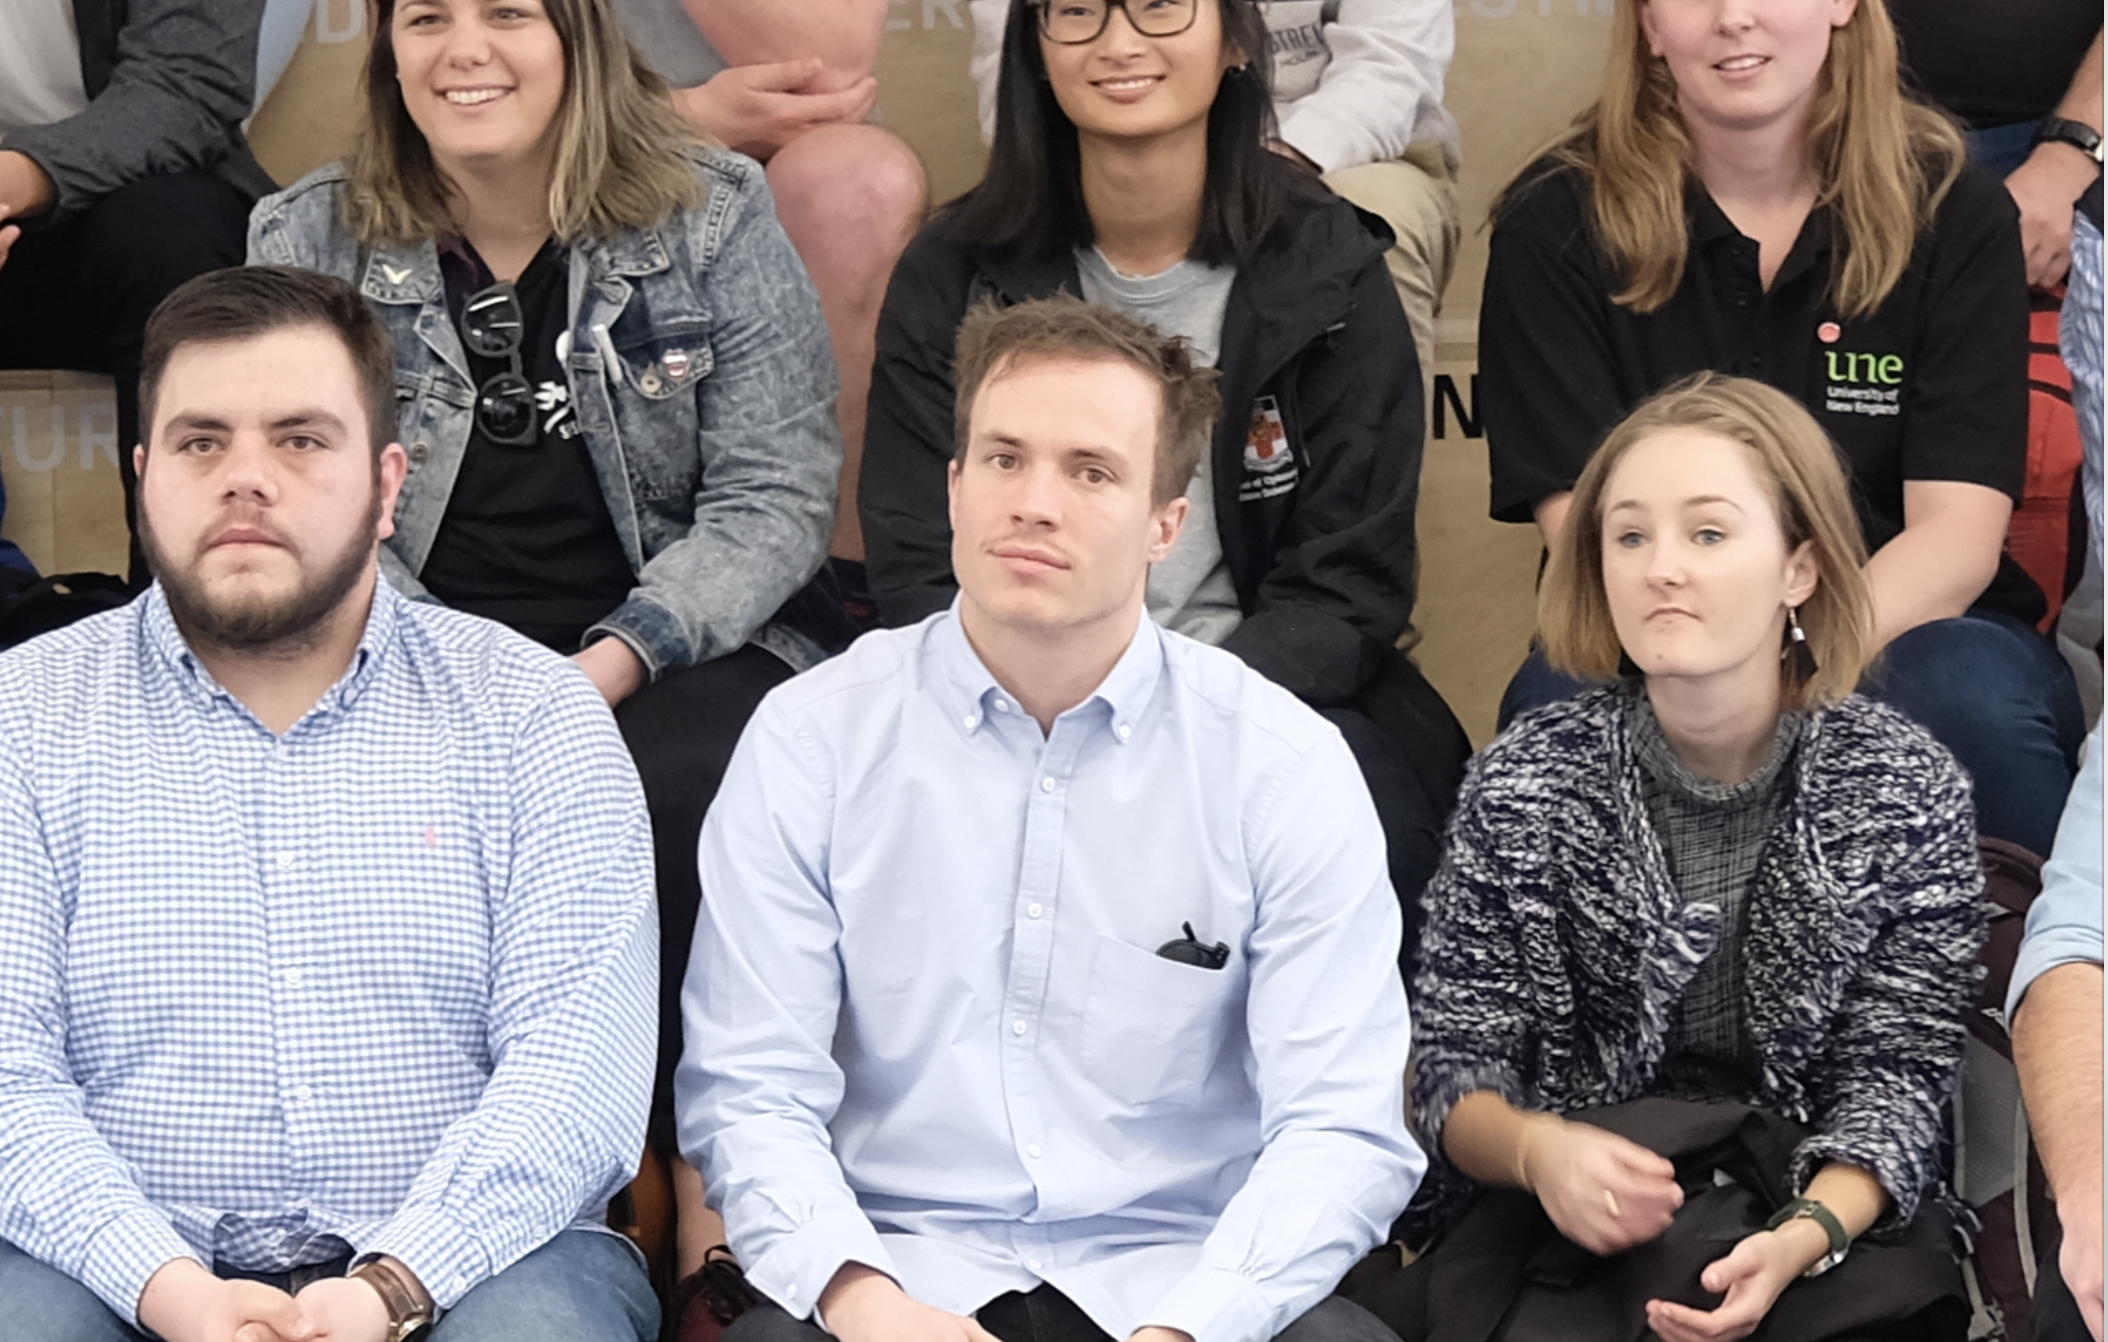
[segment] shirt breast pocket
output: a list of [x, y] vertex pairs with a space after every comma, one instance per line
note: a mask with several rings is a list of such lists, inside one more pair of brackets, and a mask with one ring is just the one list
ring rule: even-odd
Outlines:
[[1100, 936], [1093, 952], [1079, 1058], [1091, 1082], [1113, 1097], [1136, 1108], [1173, 1105], [1196, 1096], [1222, 1048], [1238, 975], [1228, 969], [1211, 969], [1175, 962], [1110, 937]]

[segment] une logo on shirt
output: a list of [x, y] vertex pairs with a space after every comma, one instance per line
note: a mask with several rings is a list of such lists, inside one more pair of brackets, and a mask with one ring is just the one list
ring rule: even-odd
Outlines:
[[1827, 378], [1834, 383], [1849, 385], [1869, 383], [1891, 386], [1901, 386], [1904, 361], [1900, 355], [1850, 352], [1831, 349], [1824, 351]]
[[1904, 361], [1900, 355], [1865, 353], [1830, 349], [1823, 351], [1828, 384], [1825, 388], [1824, 410], [1835, 413], [1881, 417], [1900, 416]]

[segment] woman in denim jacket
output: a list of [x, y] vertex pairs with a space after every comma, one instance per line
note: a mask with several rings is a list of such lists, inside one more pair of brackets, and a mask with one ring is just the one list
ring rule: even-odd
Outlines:
[[833, 518], [840, 449], [834, 411], [836, 373], [823, 320], [805, 271], [779, 227], [758, 165], [690, 140], [658, 79], [630, 50], [604, 0], [380, 0], [355, 154], [260, 202], [250, 223], [250, 262], [300, 265], [351, 280], [391, 328], [396, 348], [400, 434], [411, 461], [382, 568], [400, 590], [493, 617], [575, 658], [614, 708], [646, 787], [660, 860], [664, 991], [658, 1131], [670, 1131], [666, 1081], [681, 1044], [677, 996], [699, 895], [693, 855], [700, 822], [748, 715], [768, 689], [820, 658], [825, 622], [785, 620], [786, 606], [824, 611], [807, 587], [822, 561]]

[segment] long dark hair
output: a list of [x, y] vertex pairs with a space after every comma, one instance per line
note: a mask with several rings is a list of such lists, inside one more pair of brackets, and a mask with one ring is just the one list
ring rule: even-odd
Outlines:
[[[987, 171], [981, 183], [946, 209], [936, 222], [941, 234], [957, 242], [1044, 257], [1091, 244], [1095, 234], [1083, 198], [1077, 131], [1054, 97], [1042, 58], [1035, 0], [1011, 0], [1000, 59], [996, 125]], [[1268, 31], [1252, 0], [1218, 0], [1224, 43], [1247, 55], [1247, 65], [1225, 73], [1208, 115], [1207, 158], [1200, 223], [1189, 257], [1209, 265], [1242, 265], [1324, 192], [1316, 179], [1265, 146], [1274, 129]]]

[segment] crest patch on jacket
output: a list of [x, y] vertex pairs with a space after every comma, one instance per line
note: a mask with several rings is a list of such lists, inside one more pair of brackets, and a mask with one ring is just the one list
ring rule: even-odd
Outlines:
[[1298, 482], [1299, 469], [1287, 437], [1285, 424], [1276, 396], [1265, 395], [1255, 399], [1243, 454], [1244, 474], [1239, 490], [1239, 502], [1251, 502], [1275, 497], [1293, 490]]

